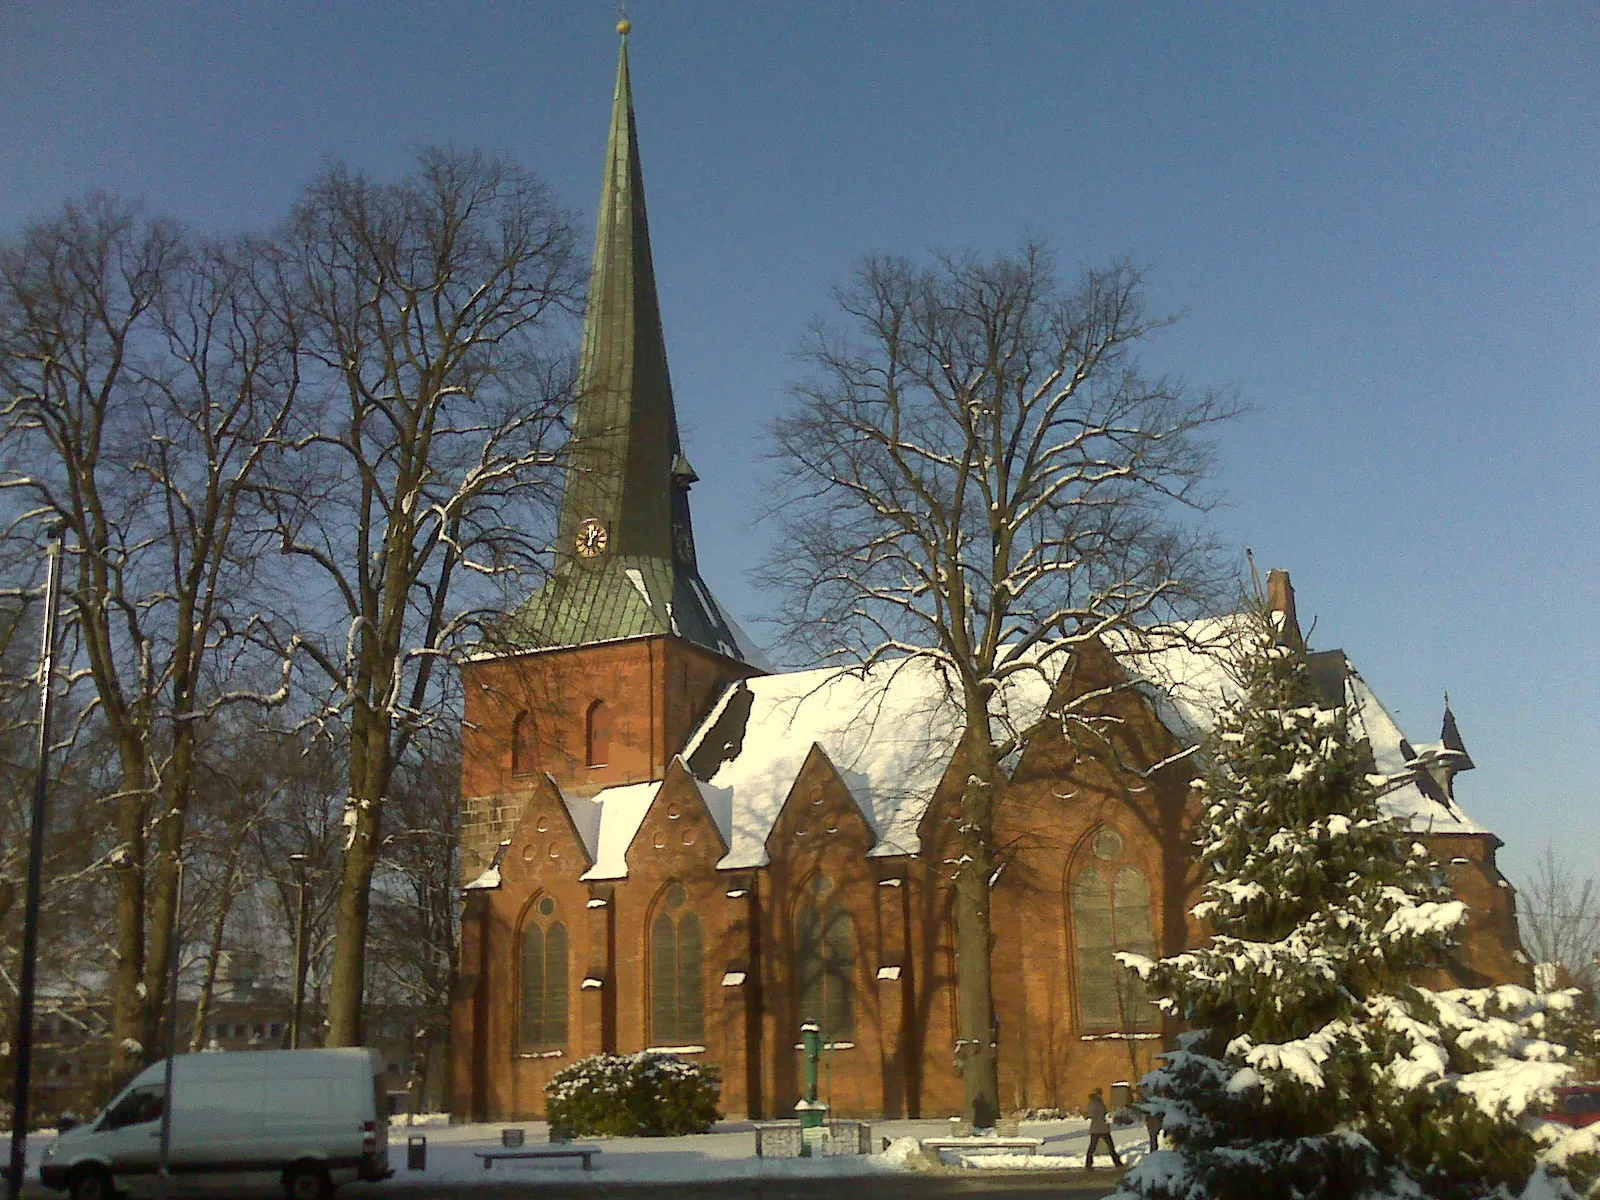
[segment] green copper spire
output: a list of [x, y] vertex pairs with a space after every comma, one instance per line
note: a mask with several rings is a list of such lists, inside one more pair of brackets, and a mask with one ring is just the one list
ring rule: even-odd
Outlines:
[[671, 558], [677, 539], [692, 552], [692, 537], [686, 528], [676, 539], [670, 497], [672, 468], [680, 449], [649, 237], [643, 180], [630, 80], [627, 43], [624, 33], [618, 67], [581, 356], [580, 395], [570, 473], [562, 511], [561, 542], [570, 545], [585, 522], [595, 521], [605, 528], [608, 552]]
[[572, 645], [654, 634], [676, 635], [735, 658], [746, 658], [732, 629], [699, 575], [687, 494], [696, 477], [680, 446], [652, 258], [627, 50], [628, 21], [617, 26], [622, 35], [580, 362], [579, 395], [559, 528], [557, 568], [550, 582], [511, 618], [517, 640], [536, 646]]

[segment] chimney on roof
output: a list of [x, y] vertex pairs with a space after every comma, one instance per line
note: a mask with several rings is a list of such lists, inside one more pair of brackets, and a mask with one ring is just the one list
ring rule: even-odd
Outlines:
[[1282, 640], [1298, 649], [1304, 649], [1305, 644], [1296, 614], [1294, 590], [1287, 570], [1275, 568], [1269, 571], [1267, 585], [1267, 602], [1269, 610], [1274, 616], [1274, 623]]

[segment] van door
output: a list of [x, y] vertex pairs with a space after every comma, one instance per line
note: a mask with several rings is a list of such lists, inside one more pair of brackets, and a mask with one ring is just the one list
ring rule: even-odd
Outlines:
[[262, 1086], [263, 1140], [284, 1162], [311, 1156], [336, 1164], [355, 1165], [360, 1159], [368, 1082], [359, 1072], [366, 1063], [331, 1057], [325, 1058], [295, 1058], [282, 1063], [264, 1078]]
[[136, 1195], [153, 1194], [159, 1152], [161, 1121], [165, 1103], [165, 1084], [157, 1082], [138, 1085], [125, 1092], [103, 1116], [96, 1128], [95, 1149], [104, 1154], [110, 1163], [117, 1185]]
[[242, 1173], [277, 1171], [268, 1148], [263, 1146], [262, 1101], [263, 1055], [240, 1051], [226, 1059], [226, 1070], [219, 1071], [219, 1055], [202, 1064], [179, 1061], [175, 1082], [172, 1155], [173, 1167], [186, 1194], [206, 1194], [219, 1187], [250, 1182], [240, 1177]]

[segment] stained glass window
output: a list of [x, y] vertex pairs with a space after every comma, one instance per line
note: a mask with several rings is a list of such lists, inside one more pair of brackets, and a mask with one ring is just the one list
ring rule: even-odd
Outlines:
[[531, 920], [523, 932], [522, 947], [521, 1007], [519, 1041], [524, 1050], [562, 1046], [566, 1043], [568, 1034], [568, 935], [563, 923], [557, 921], [545, 926]]
[[669, 894], [667, 907], [656, 918], [652, 931], [652, 1017], [651, 1040], [658, 1045], [698, 1044], [704, 1037], [703, 932], [697, 916], [692, 912], [675, 915], [672, 910], [683, 902], [683, 888], [675, 886]]
[[1143, 874], [1134, 866], [1124, 865], [1109, 878], [1103, 868], [1092, 864], [1081, 869], [1070, 888], [1080, 1023], [1086, 1029], [1149, 1029], [1159, 1026], [1159, 1016], [1137, 977], [1118, 964], [1113, 956], [1118, 952], [1131, 952], [1153, 957], [1156, 953], [1148, 884]]
[[825, 1040], [847, 1039], [854, 1035], [853, 993], [855, 964], [853, 921], [848, 911], [836, 905], [827, 907], [826, 901], [832, 890], [831, 883], [819, 875], [819, 884], [813, 887], [814, 898], [799, 910], [796, 920], [796, 957], [801, 1020], [818, 1022]]

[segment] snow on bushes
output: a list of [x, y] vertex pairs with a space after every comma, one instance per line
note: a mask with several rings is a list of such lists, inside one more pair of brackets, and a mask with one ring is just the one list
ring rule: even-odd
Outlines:
[[577, 1136], [672, 1136], [708, 1132], [721, 1115], [716, 1107], [720, 1094], [720, 1072], [714, 1065], [694, 1063], [655, 1050], [631, 1055], [601, 1054], [585, 1058], [562, 1070], [546, 1085], [547, 1115], [551, 1127], [564, 1129]]
[[1256, 648], [1239, 664], [1244, 697], [1221, 715], [1199, 791], [1203, 806], [1195, 837], [1206, 888], [1193, 913], [1213, 931], [1205, 945], [1158, 961], [1124, 953], [1118, 958], [1142, 977], [1164, 1012], [1191, 1027], [1140, 1085], [1145, 1101], [1161, 1108], [1172, 1150], [1151, 1155], [1128, 1172], [1120, 1195], [1156, 1200], [1259, 1200], [1263, 1195], [1474, 1200], [1570, 1196], [1594, 1179], [1594, 1140], [1575, 1138], [1536, 1115], [1573, 1071], [1554, 1035], [1574, 997], [1511, 986], [1433, 992], [1416, 984], [1417, 977], [1445, 966], [1467, 911], [1450, 893], [1438, 864], [1377, 802], [1387, 777], [1370, 775], [1369, 751], [1351, 732], [1347, 710], [1318, 703], [1301, 649], [1280, 644], [1264, 620]]

